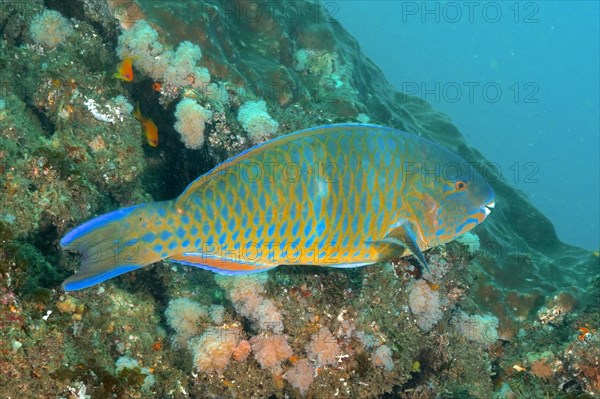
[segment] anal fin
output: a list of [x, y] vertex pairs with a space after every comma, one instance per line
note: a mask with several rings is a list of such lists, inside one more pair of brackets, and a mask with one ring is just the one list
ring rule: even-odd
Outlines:
[[278, 266], [276, 265], [260, 265], [249, 263], [243, 263], [232, 261], [234, 260], [218, 257], [212, 257], [199, 253], [184, 253], [182, 254], [173, 256], [169, 258], [171, 261], [186, 265], [200, 268], [211, 271], [218, 274], [229, 275], [240, 275], [257, 273], [266, 271]]

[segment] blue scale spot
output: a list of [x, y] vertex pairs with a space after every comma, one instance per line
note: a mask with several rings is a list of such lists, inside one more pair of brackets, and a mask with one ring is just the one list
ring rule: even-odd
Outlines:
[[251, 230], [250, 228], [246, 230], [244, 234], [244, 238], [247, 240], [250, 236], [252, 231], [252, 228]]
[[351, 227], [352, 231], [354, 231], [358, 230], [358, 219], [356, 219], [351, 223]]
[[185, 237], [186, 233], [185, 228], [184, 230], [181, 226], [177, 229], [176, 233], [177, 237], [181, 239], [183, 239]]
[[307, 224], [304, 229], [304, 235], [307, 236], [311, 233], [312, 233], [312, 220], [308, 220]]
[[381, 226], [383, 223], [384, 212], [380, 212], [379, 216], [378, 216], [376, 224], [379, 226]]
[[325, 251], [321, 251], [319, 254], [319, 261], [326, 261], [327, 259], [327, 252]]
[[297, 212], [296, 208], [294, 207], [293, 206], [290, 210], [289, 215], [289, 219], [292, 220], [296, 220]]
[[218, 195], [217, 194], [214, 203], [216, 208], [220, 210], [220, 209], [222, 206], [223, 205], [222, 196]]
[[369, 226], [371, 221], [371, 213], [367, 213], [363, 223], [364, 226]]
[[226, 206], [222, 209], [221, 214], [221, 216], [223, 220], [229, 220], [229, 208], [230, 207]]
[[279, 242], [279, 246], [281, 250], [284, 250], [287, 244], [288, 239], [284, 239], [280, 244]]
[[318, 242], [318, 246], [317, 247], [319, 251], [323, 249], [325, 246], [329, 244], [329, 243], [323, 240], [322, 240]]
[[287, 229], [287, 221], [284, 221], [281, 227], [280, 226], [279, 234], [280, 236], [284, 236]]
[[162, 258], [167, 258], [168, 256], [168, 252], [162, 252], [160, 256]]
[[190, 242], [190, 241], [186, 239], [187, 240], [185, 240], [181, 243], [182, 247], [186, 247], [189, 246]]
[[147, 243], [151, 243], [155, 240], [156, 236], [154, 233], [146, 233], [142, 238], [143, 241]]
[[314, 236], [309, 237], [306, 241], [304, 246], [306, 247], [304, 248], [308, 248], [311, 247], [314, 241]]
[[348, 246], [349, 238], [351, 238], [347, 235], [348, 236], [345, 236], [341, 244], [342, 248], [346, 248]]
[[215, 233], [218, 235], [222, 234], [222, 227], [220, 221], [217, 220], [215, 224]]
[[235, 201], [234, 206], [234, 211], [236, 215], [239, 215], [241, 212], [241, 201], [237, 200], [239, 201]]
[[[303, 198], [304, 196], [304, 188], [302, 184], [298, 183], [295, 186], [295, 194], [297, 198]], [[290, 215], [292, 214], [292, 210], [293, 211], [295, 215], [295, 210], [293, 209], [290, 210]], [[314, 176], [310, 176], [311, 179], [315, 177]]]
[[192, 201], [193, 201], [195, 205], [200, 206], [202, 205], [202, 202], [200, 197], [198, 196], [192, 196]]
[[157, 211], [158, 215], [161, 217], [166, 217], [167, 215], [166, 209], [162, 208], [159, 208]]
[[174, 250], [178, 245], [177, 241], [174, 240], [172, 241], [168, 244], [168, 249], [170, 250]]
[[190, 234], [194, 236], [196, 236], [197, 235], [199, 230], [198, 229], [196, 225], [193, 225], [190, 230]]
[[264, 242], [264, 240], [259, 240], [256, 245], [257, 248], [261, 248]]
[[138, 239], [133, 239], [131, 240], [130, 240], [124, 243], [123, 246], [124, 248], [128, 247], [133, 246], [138, 242]]
[[314, 251], [309, 251], [311, 252], [308, 252], [306, 256], [309, 258], [313, 257], [314, 253]]
[[165, 241], [169, 239], [173, 234], [168, 231], [164, 231], [162, 232], [161, 232], [160, 236], [159, 236], [161, 240]]
[[353, 257], [358, 257], [361, 253], [361, 251], [360, 250], [356, 251], [353, 255]]
[[235, 231], [232, 235], [232, 241], [235, 241], [233, 242], [237, 241], [237, 240], [239, 236], [239, 231]]
[[163, 245], [159, 244], [158, 244], [153, 247], [153, 251], [157, 253], [163, 251]]
[[248, 225], [248, 218], [247, 214], [244, 214], [241, 221], [241, 226], [245, 226], [244, 227]]
[[263, 226], [259, 226], [256, 232], [256, 236], [259, 237], [261, 237], [263, 233], [264, 228]]
[[194, 247], [196, 248], [200, 248], [202, 240], [200, 239], [196, 239], [194, 242]]
[[271, 224], [268, 228], [267, 233], [269, 237], [272, 237], [274, 233], [275, 229], [275, 225], [273, 224]]
[[[348, 231], [348, 219], [351, 219], [347, 216], [344, 216], [342, 219], [342, 231]], [[340, 211], [340, 215], [343, 215], [344, 213], [341, 209]]]
[[203, 218], [201, 213], [197, 210], [195, 210], [194, 213], [194, 220], [197, 222], [201, 221]]
[[190, 223], [190, 219], [189, 216], [185, 215], [184, 214], [181, 218], [182, 223], [184, 224], [188, 224]]
[[237, 219], [233, 218], [229, 220], [228, 225], [228, 229], [231, 231], [235, 230], [236, 224], [236, 220]]
[[261, 193], [258, 199], [259, 205], [260, 207], [264, 209], [266, 206], [266, 199], [264, 193], [265, 192], [261, 192]]
[[317, 223], [316, 228], [316, 235], [320, 237], [324, 231], [326, 226], [324, 220], [321, 220]]
[[219, 238], [218, 243], [220, 244], [218, 245], [222, 245], [225, 244], [227, 240], [227, 236], [226, 234], [222, 234]]
[[206, 236], [210, 233], [210, 227], [208, 223], [207, 223], [203, 225], [202, 230], [203, 235]]
[[292, 236], [296, 237], [299, 229], [299, 221], [296, 221], [292, 227]]
[[297, 239], [293, 241], [290, 245], [291, 250], [292, 249], [294, 249], [298, 248], [300, 242], [300, 238], [297, 238]]

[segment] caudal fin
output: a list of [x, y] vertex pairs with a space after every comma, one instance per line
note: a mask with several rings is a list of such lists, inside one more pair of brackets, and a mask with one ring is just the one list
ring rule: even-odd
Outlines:
[[157, 250], [156, 245], [152, 246], [150, 238], [158, 236], [153, 230], [156, 230], [157, 220], [166, 214], [165, 209], [167, 203], [152, 203], [125, 208], [97, 217], [74, 229], [64, 236], [60, 242], [61, 248], [74, 252], [78, 252], [83, 255], [80, 269], [63, 283], [63, 288], [67, 291], [83, 289], [128, 272], [145, 266], [158, 261], [165, 257]]

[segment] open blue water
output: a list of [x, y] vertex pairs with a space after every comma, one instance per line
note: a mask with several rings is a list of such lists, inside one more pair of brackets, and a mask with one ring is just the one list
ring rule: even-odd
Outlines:
[[561, 240], [597, 251], [600, 241], [599, 212], [600, 128], [599, 1], [495, 2], [323, 1], [326, 7], [358, 40], [363, 50], [385, 73], [388, 79], [398, 90], [423, 98], [439, 110], [446, 112], [466, 136], [469, 144], [477, 148], [490, 160], [495, 162], [506, 179], [529, 196], [533, 203], [553, 221]]

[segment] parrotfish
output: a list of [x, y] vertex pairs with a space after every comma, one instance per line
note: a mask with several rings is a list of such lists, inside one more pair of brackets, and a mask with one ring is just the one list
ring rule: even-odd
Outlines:
[[82, 289], [130, 271], [164, 260], [231, 275], [261, 272], [282, 265], [326, 266], [344, 268], [364, 266], [412, 254], [423, 268], [428, 266], [422, 251], [450, 241], [481, 223], [494, 205], [494, 193], [486, 180], [465, 161], [441, 146], [418, 136], [386, 127], [362, 124], [335, 124], [295, 132], [258, 145], [226, 161], [192, 182], [179, 197], [173, 200], [143, 204], [114, 211], [95, 218], [69, 232], [60, 242], [62, 248], [83, 253], [80, 269], [62, 284], [65, 291]]

